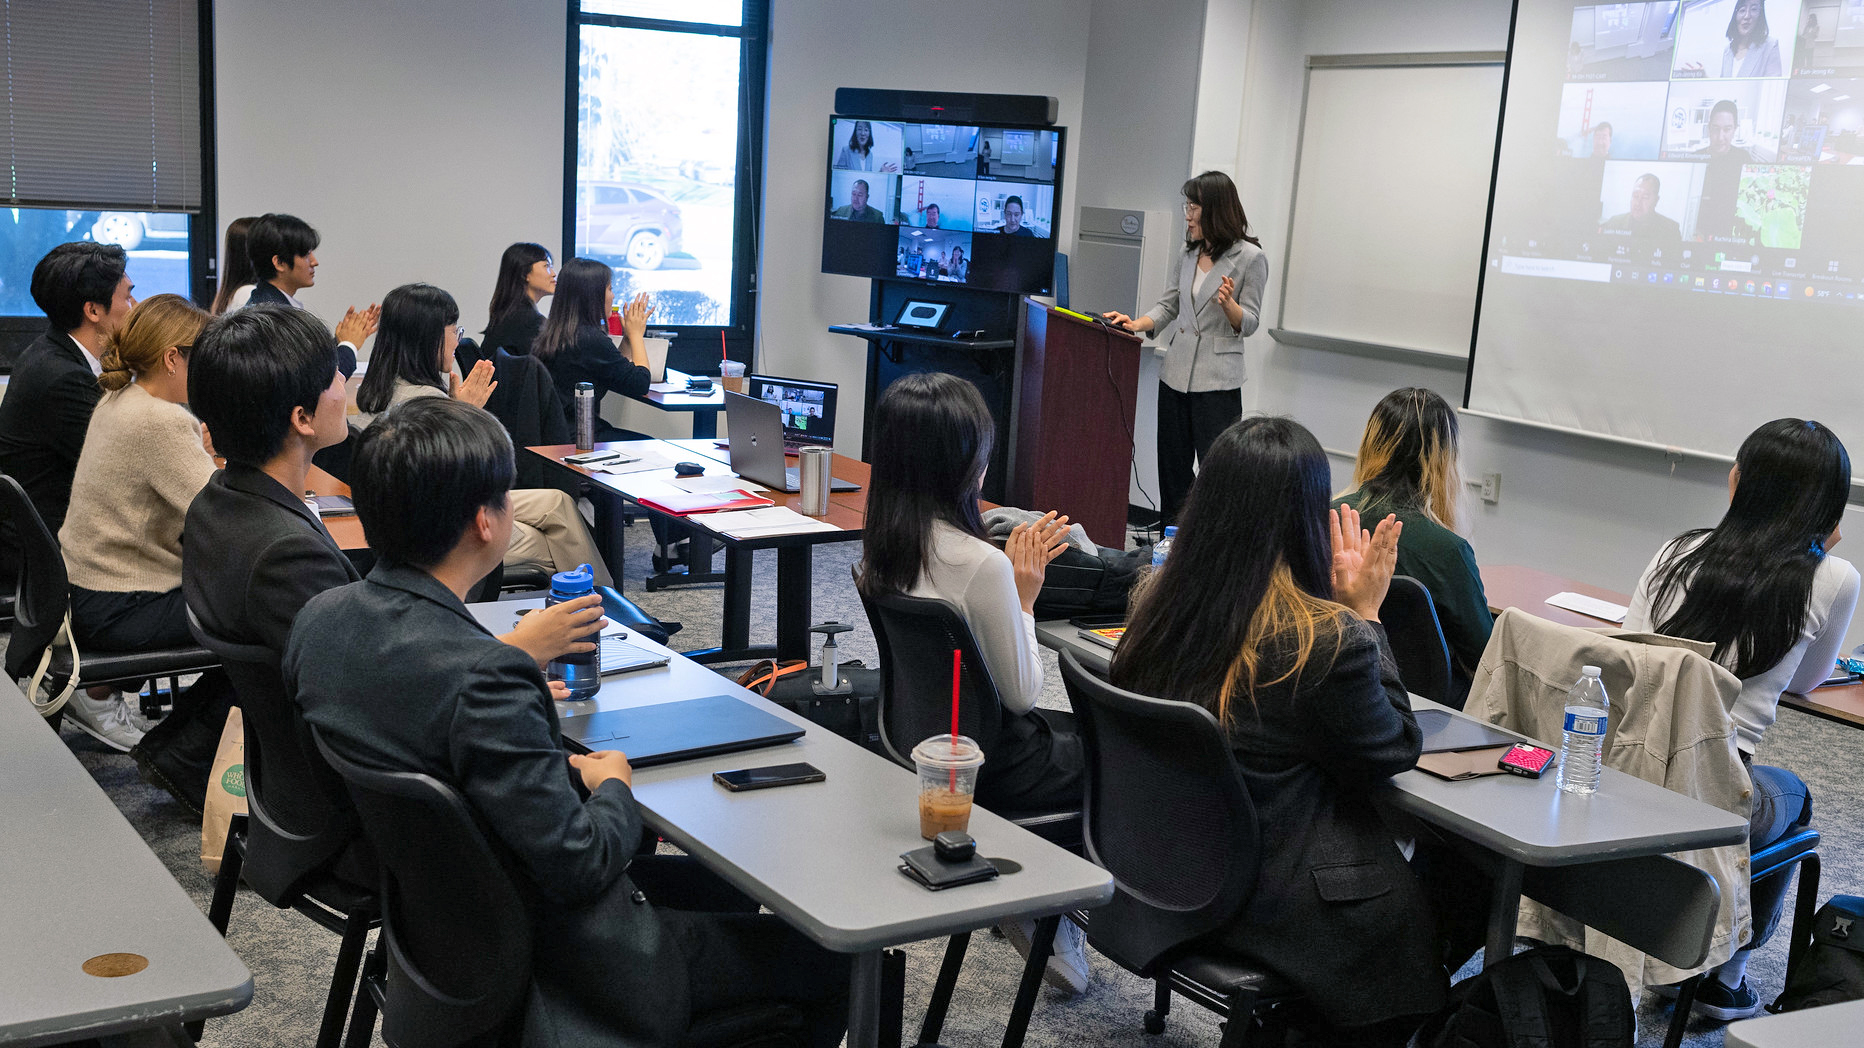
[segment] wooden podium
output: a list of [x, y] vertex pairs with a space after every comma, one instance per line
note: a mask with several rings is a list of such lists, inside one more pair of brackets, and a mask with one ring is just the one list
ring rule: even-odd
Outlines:
[[1008, 503], [1034, 511], [1056, 510], [1082, 525], [1095, 542], [1118, 548], [1124, 547], [1132, 461], [1141, 339], [1129, 333], [1085, 320], [1026, 298], [1019, 319], [1015, 432], [1009, 467]]

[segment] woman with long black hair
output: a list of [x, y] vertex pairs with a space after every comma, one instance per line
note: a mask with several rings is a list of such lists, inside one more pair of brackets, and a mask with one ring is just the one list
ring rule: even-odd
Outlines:
[[210, 310], [216, 316], [245, 306], [257, 281], [254, 268], [248, 254], [248, 232], [256, 217], [248, 216], [233, 219], [226, 228], [218, 278], [218, 288]]
[[1172, 262], [1164, 294], [1150, 311], [1135, 317], [1109, 311], [1104, 318], [1135, 333], [1151, 332], [1167, 350], [1158, 388], [1157, 454], [1163, 524], [1174, 524], [1194, 479], [1194, 463], [1202, 463], [1216, 437], [1240, 416], [1244, 339], [1258, 330], [1261, 299], [1268, 275], [1267, 258], [1251, 229], [1235, 186], [1228, 175], [1213, 169], [1183, 183], [1185, 238], [1182, 254]]
[[1418, 579], [1429, 591], [1452, 656], [1451, 704], [1460, 707], [1493, 629], [1493, 621], [1471, 545], [1456, 531], [1460, 520], [1462, 482], [1458, 462], [1459, 425], [1453, 408], [1435, 391], [1413, 387], [1392, 391], [1375, 406], [1363, 435], [1355, 465], [1353, 490], [1336, 500], [1370, 518], [1392, 512], [1406, 528], [1397, 553], [1397, 573]]
[[1186, 501], [1177, 539], [1162, 569], [1140, 584], [1109, 675], [1114, 684], [1139, 694], [1203, 705], [1225, 726], [1259, 818], [1261, 870], [1253, 895], [1215, 941], [1298, 987], [1319, 1018], [1310, 1038], [1323, 1044], [1400, 1045], [1444, 1000], [1447, 984], [1431, 906], [1373, 799], [1390, 777], [1415, 766], [1423, 738], [1377, 617], [1393, 571], [1403, 525], [1389, 514], [1368, 534], [1351, 507], [1328, 510], [1329, 465], [1320, 444], [1303, 426], [1287, 418], [1252, 416], [1218, 435]]
[[503, 253], [488, 312], [483, 344], [487, 355], [500, 348], [514, 355], [528, 354], [546, 319], [538, 308], [538, 302], [555, 293], [556, 277], [550, 252], [539, 244], [520, 241], [509, 246]]
[[[1762, 736], [1775, 719], [1783, 691], [1806, 692], [1829, 677], [1856, 608], [1860, 574], [1847, 560], [1832, 555], [1852, 476], [1847, 452], [1837, 435], [1818, 422], [1787, 418], [1764, 423], [1742, 443], [1729, 474], [1730, 506], [1715, 528], [1687, 531], [1661, 548], [1640, 578], [1624, 624], [1627, 629], [1711, 642], [1715, 660], [1741, 679], [1742, 687], [1732, 713], [1740, 755], [1752, 776], [1751, 850], [1763, 848], [1810, 821], [1811, 799], [1806, 783], [1788, 769], [1751, 763]], [[1700, 984], [1695, 1010], [1726, 1021], [1755, 1014], [1761, 1004], [1744, 977], [1750, 955], [1776, 930], [1789, 878], [1777, 877], [1755, 884], [1751, 895], [1753, 930], [1748, 944]]]
[[[426, 397], [449, 397], [482, 409], [497, 386], [494, 363], [481, 359], [463, 380], [455, 369], [454, 351], [460, 339], [458, 306], [448, 291], [419, 282], [397, 287], [383, 297], [380, 326], [366, 376], [357, 393], [357, 423], [365, 429], [400, 403]], [[613, 585], [611, 575], [570, 495], [556, 488], [516, 488], [508, 495], [514, 525], [504, 564], [513, 568], [540, 568], [555, 573], [589, 563], [598, 585]]]
[[[1035, 522], [1016, 525], [1001, 551], [989, 541], [979, 510], [980, 489], [991, 454], [995, 428], [981, 393], [970, 382], [950, 374], [929, 372], [906, 375], [889, 385], [876, 407], [858, 589], [869, 598], [898, 593], [945, 600], [956, 607], [972, 633], [1005, 711], [998, 742], [980, 771], [976, 795], [980, 804], [1001, 809], [1045, 810], [1077, 807], [1081, 803], [1084, 754], [1070, 714], [1036, 709], [1045, 673], [1036, 642], [1033, 609], [1048, 563], [1066, 548], [1068, 521], [1050, 512]], [[1060, 990], [1079, 993], [1090, 977], [1079, 928], [1065, 920], [1056, 936], [1056, 951], [1044, 976]], [[1003, 929], [1025, 954], [1033, 922], [1012, 922]]]
[[625, 357], [612, 342], [605, 323], [614, 301], [613, 271], [607, 264], [579, 256], [568, 261], [559, 273], [549, 315], [533, 343], [532, 352], [548, 369], [573, 427], [575, 406], [574, 387], [581, 382], [591, 382], [595, 388], [597, 441], [645, 439], [643, 435], [614, 427], [600, 418], [600, 404], [607, 391], [637, 397], [649, 391], [650, 375], [644, 337], [647, 322], [653, 311], [644, 292], [623, 309], [624, 332], [628, 349]]

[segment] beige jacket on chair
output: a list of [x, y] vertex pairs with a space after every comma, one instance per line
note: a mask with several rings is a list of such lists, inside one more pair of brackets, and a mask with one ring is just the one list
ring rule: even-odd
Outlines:
[[[1596, 665], [1612, 702], [1604, 751], [1605, 765], [1748, 819], [1751, 807], [1751, 780], [1737, 753], [1735, 729], [1730, 714], [1740, 690], [1740, 679], [1711, 660], [1711, 644], [1613, 629], [1591, 630], [1551, 623], [1513, 608], [1501, 613], [1475, 675], [1465, 712], [1557, 746], [1562, 738], [1565, 696], [1586, 665]], [[1529, 900], [1523, 900], [1518, 930], [1521, 935], [1570, 946], [1612, 961], [1623, 970], [1634, 993], [1642, 985], [1676, 983], [1690, 975]], [[1677, 853], [1673, 856], [1712, 875], [1720, 888], [1720, 908], [1706, 967], [1723, 962], [1750, 937], [1749, 852], [1746, 843]]]

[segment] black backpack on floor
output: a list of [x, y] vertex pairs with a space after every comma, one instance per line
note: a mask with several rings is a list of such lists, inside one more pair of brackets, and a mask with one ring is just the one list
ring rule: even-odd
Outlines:
[[1837, 894], [1815, 913], [1811, 942], [1790, 972], [1785, 990], [1768, 1010], [1778, 1012], [1809, 1008], [1864, 998], [1864, 898]]
[[1424, 1048], [1634, 1048], [1634, 1011], [1623, 973], [1612, 963], [1559, 946], [1543, 946], [1510, 957], [1451, 988], [1449, 1003], [1421, 1030], [1415, 1043]]

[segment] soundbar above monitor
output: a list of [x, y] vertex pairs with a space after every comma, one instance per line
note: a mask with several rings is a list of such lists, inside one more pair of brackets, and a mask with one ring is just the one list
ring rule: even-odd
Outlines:
[[831, 118], [822, 262], [825, 273], [919, 281], [1025, 294], [1046, 294], [1052, 290], [1056, 231], [1066, 130], [1058, 127], [987, 125], [838, 116]]

